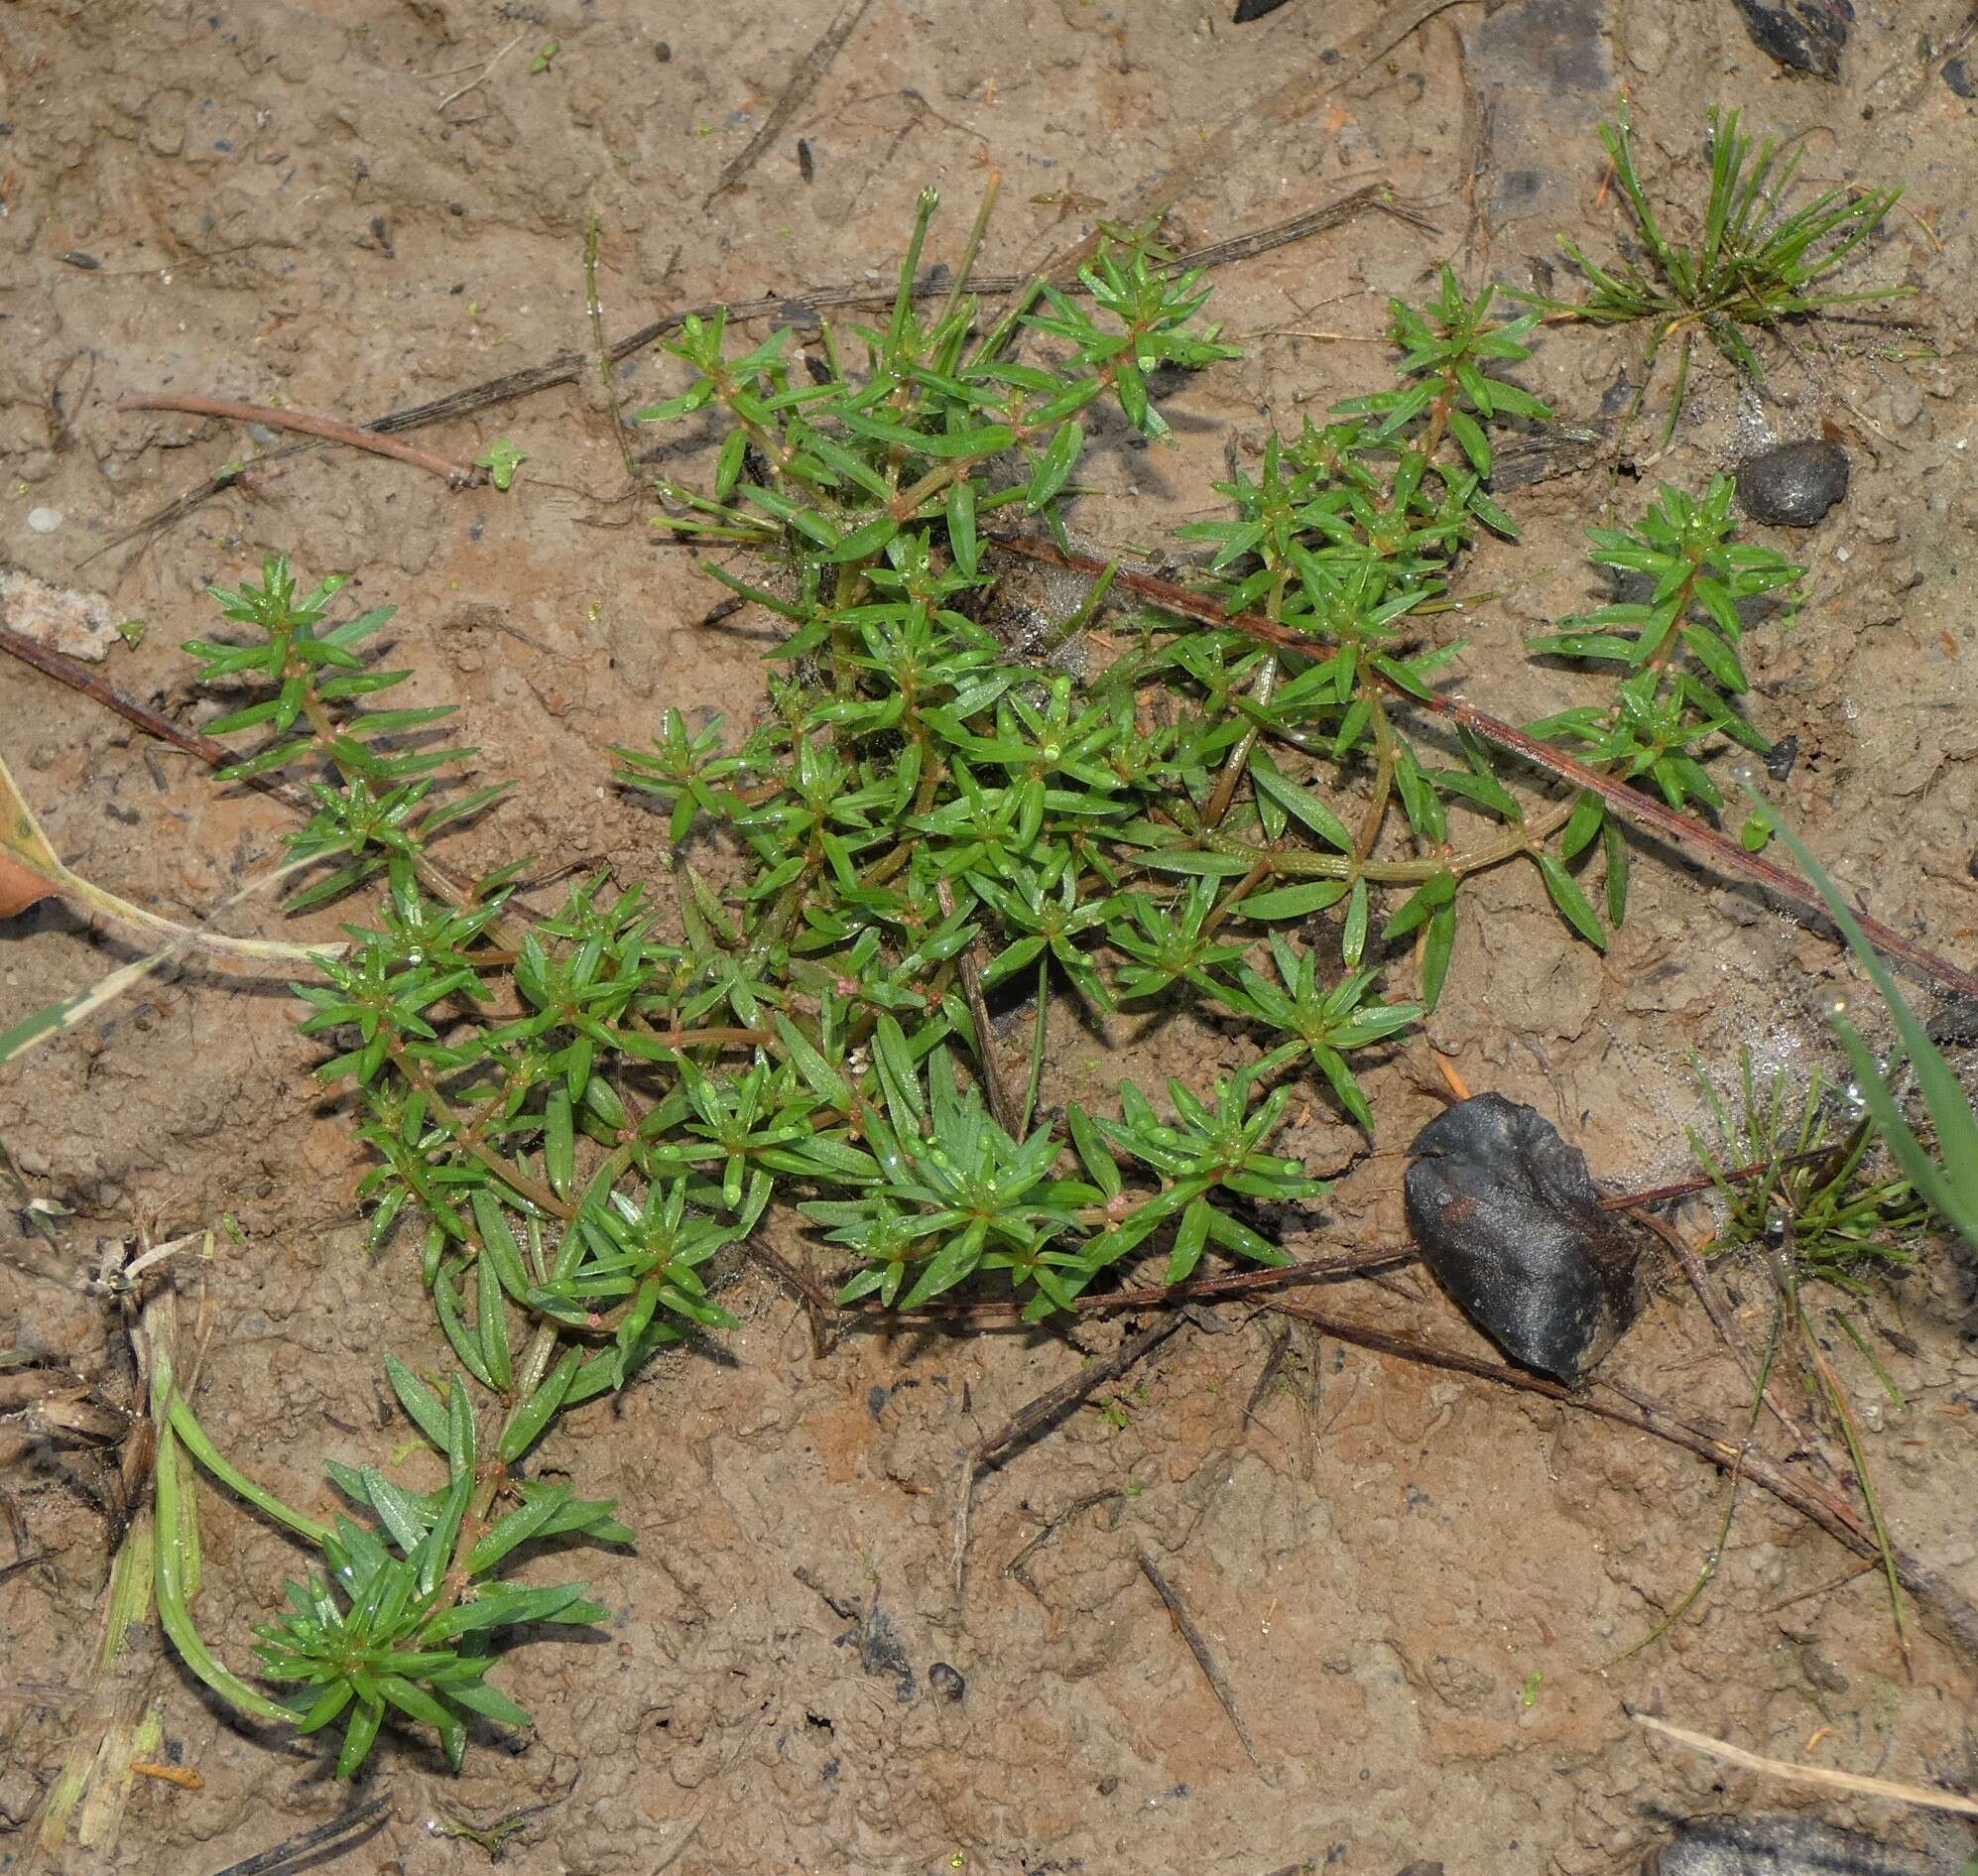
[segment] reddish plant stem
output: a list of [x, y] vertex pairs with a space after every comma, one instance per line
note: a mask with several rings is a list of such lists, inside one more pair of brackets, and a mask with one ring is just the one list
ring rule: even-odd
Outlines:
[[[236, 754], [212, 738], [183, 728], [156, 711], [122, 694], [75, 661], [8, 627], [0, 626], [0, 651], [109, 708], [149, 734], [217, 769], [238, 760]], [[267, 776], [246, 777], [247, 785], [306, 813], [311, 806], [303, 789]]]
[[257, 423], [270, 428], [311, 436], [410, 463], [443, 477], [455, 490], [472, 486], [486, 478], [482, 468], [339, 421], [290, 410], [198, 396], [160, 392], [123, 398], [119, 408], [126, 411], [168, 411], [242, 423]]
[[[1395, 696], [1456, 723], [1573, 787], [1598, 795], [1619, 814], [1649, 832], [1670, 839], [1720, 872], [1752, 881], [1813, 919], [1827, 920], [1825, 904], [1807, 881], [1754, 853], [1697, 819], [1555, 749], [1512, 725], [1455, 697], [1418, 695], [1377, 671], [1374, 675]], [[1315, 648], [1311, 638], [1255, 613], [1235, 613], [1173, 582], [1119, 567], [1114, 584], [1182, 617], [1310, 654]], [[1978, 998], [1978, 976], [1957, 966], [1867, 914], [1855, 915], [1875, 947], [1916, 967], [1940, 985], [1964, 996]], [[1089, 556], [1063, 553], [1052, 544], [1030, 537], [997, 535], [984, 537], [1008, 552], [1094, 577], [1113, 563]]]

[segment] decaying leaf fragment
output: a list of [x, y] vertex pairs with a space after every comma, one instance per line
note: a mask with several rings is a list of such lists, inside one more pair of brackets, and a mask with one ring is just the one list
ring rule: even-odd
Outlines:
[[325, 949], [341, 950], [340, 943], [327, 946], [233, 938], [183, 925], [135, 905], [76, 875], [61, 861], [6, 766], [0, 758], [0, 919], [9, 918], [55, 893], [123, 925], [214, 954], [268, 961], [307, 961]]
[[1535, 1109], [1486, 1092], [1449, 1107], [1416, 1136], [1404, 1188], [1409, 1225], [1430, 1269], [1455, 1302], [1516, 1360], [1573, 1384], [1609, 1350], [1637, 1313], [1640, 1242], [1622, 1222], [1601, 1208], [1583, 1157]]

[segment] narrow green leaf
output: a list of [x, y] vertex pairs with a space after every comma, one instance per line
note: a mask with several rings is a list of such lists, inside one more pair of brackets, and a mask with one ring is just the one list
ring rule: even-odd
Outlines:
[[1536, 857], [1551, 899], [1563, 918], [1582, 937], [1603, 951], [1608, 947], [1608, 937], [1592, 907], [1565, 866], [1549, 853], [1541, 852]]
[[383, 1359], [387, 1375], [404, 1410], [426, 1438], [442, 1452], [447, 1444], [447, 1423], [445, 1407], [435, 1392], [395, 1354], [387, 1352]]
[[488, 1260], [484, 1258], [476, 1270], [475, 1281], [478, 1312], [478, 1337], [485, 1367], [495, 1387], [504, 1393], [512, 1387], [514, 1377], [509, 1327], [502, 1285], [493, 1279]]

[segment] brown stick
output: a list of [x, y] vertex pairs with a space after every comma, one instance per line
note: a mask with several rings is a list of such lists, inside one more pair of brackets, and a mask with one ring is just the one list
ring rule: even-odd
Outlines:
[[1092, 1364], [1068, 1380], [1032, 1399], [995, 1434], [978, 1440], [971, 1453], [977, 1472], [996, 1468], [1018, 1450], [1051, 1430], [1099, 1389], [1121, 1376], [1181, 1327], [1183, 1318], [1175, 1316], [1126, 1338], [1109, 1358]]
[[1257, 1754], [1236, 1707], [1233, 1693], [1217, 1667], [1204, 1639], [1179, 1596], [1145, 1550], [1138, 1552], [1138, 1560], [1143, 1573], [1160, 1596], [1175, 1627], [1182, 1637], [1252, 1763], [1258, 1763]]
[[1003, 1567], [1002, 1574], [1018, 1581], [1041, 1602], [1046, 1600], [1026, 1566], [1028, 1560], [1066, 1522], [1084, 1511], [1125, 1496], [1123, 1487], [1103, 1487], [1082, 1495], [1051, 1516]]
[[1624, 1213], [1655, 1233], [1669, 1248], [1723, 1342], [1754, 1389], [1760, 1391], [1765, 1407], [1773, 1414], [1800, 1449], [1819, 1459], [1836, 1476], [1840, 1470], [1828, 1446], [1783, 1406], [1773, 1392], [1761, 1366], [1741, 1337], [1700, 1257], [1683, 1233], [1637, 1204], [1626, 1207]]
[[169, 411], [243, 423], [253, 423], [311, 436], [410, 463], [443, 477], [455, 489], [464, 489], [485, 479], [484, 469], [331, 419], [284, 409], [190, 395], [152, 393], [123, 398], [118, 408], [127, 411]]
[[[75, 661], [8, 627], [0, 626], [0, 650], [110, 709], [154, 737], [191, 755], [217, 770], [239, 759], [217, 740], [184, 729], [156, 711], [122, 694]], [[309, 798], [300, 787], [264, 776], [247, 777], [248, 785], [304, 813], [311, 812]]]
[[1177, 1314], [1122, 1341], [1113, 1355], [1033, 1399], [995, 1434], [981, 1438], [963, 1454], [959, 1483], [954, 1543], [953, 1583], [957, 1604], [962, 1593], [973, 1491], [977, 1476], [1000, 1465], [1018, 1449], [1046, 1434], [1101, 1386], [1118, 1377], [1183, 1326], [1185, 1318]]
[[[1717, 870], [1756, 883], [1813, 919], [1827, 921], [1825, 903], [1806, 881], [1753, 853], [1704, 823], [1554, 749], [1489, 713], [1449, 696], [1419, 696], [1376, 671], [1374, 675], [1396, 697], [1454, 722], [1575, 788], [1596, 794], [1627, 820], [1679, 844]], [[1257, 613], [1232, 613], [1215, 602], [1169, 580], [1120, 568], [1114, 573], [1114, 590], [1132, 590], [1161, 609], [1219, 628], [1237, 631], [1271, 645], [1312, 653], [1316, 644], [1310, 637]], [[1865, 913], [1855, 915], [1875, 947], [1908, 963], [1960, 995], [1978, 998], [1978, 978]], [[1028, 536], [985, 536], [1007, 552], [1095, 577], [1114, 563], [1082, 554], [1065, 554], [1049, 542]]]
[[[1743, 876], [1823, 923], [1831, 919], [1824, 902], [1808, 883], [1698, 820], [1541, 742], [1520, 729], [1455, 698], [1439, 697], [1414, 700], [1571, 785], [1598, 795], [1627, 819], [1691, 849], [1719, 871]], [[1978, 977], [1916, 943], [1879, 920], [1857, 909], [1855, 916], [1877, 948], [1912, 965], [1961, 995], [1978, 998]], [[1377, 673], [1399, 697], [1411, 694]]]
[[746, 146], [726, 165], [702, 203], [704, 208], [739, 181], [780, 133], [798, 107], [812, 90], [868, 10], [872, 0], [850, 0], [795, 68], [774, 105]]
[[[1741, 1463], [1744, 1475], [1815, 1524], [1855, 1554], [1879, 1563], [1884, 1554], [1871, 1527], [1847, 1504], [1811, 1481], [1796, 1478], [1753, 1444], [1676, 1414], [1672, 1409], [1625, 1383], [1596, 1381], [1592, 1385], [1618, 1397], [1613, 1401], [1599, 1399], [1589, 1390], [1576, 1393], [1548, 1378], [1330, 1313], [1300, 1300], [1282, 1300], [1267, 1305], [1273, 1312], [1312, 1323], [1336, 1338], [1386, 1354], [1496, 1382], [1650, 1434], [1722, 1467]], [[1959, 1645], [1978, 1655], [1978, 1608], [1912, 1554], [1892, 1545], [1890, 1553], [1899, 1580], [1917, 1600], [1935, 1611]]]
[[[1153, 1285], [1074, 1298], [1071, 1308], [1081, 1314], [1107, 1314], [1122, 1311], [1171, 1308], [1369, 1273], [1387, 1265], [1409, 1261], [1419, 1254], [1413, 1244], [1398, 1244], [1295, 1264], [1194, 1278], [1176, 1285]], [[913, 1310], [893, 1309], [877, 1302], [837, 1307], [779, 1258], [765, 1255], [759, 1259], [805, 1301], [838, 1322], [1016, 1321], [1024, 1314], [1028, 1303], [928, 1304]]]
[[[1645, 1206], [1712, 1189], [1720, 1182], [1708, 1175], [1693, 1178], [1640, 1190], [1601, 1194], [1601, 1207], [1610, 1210], [1626, 1210], [1638, 1206]], [[1737, 1184], [1794, 1165], [1831, 1157], [1834, 1150], [1831, 1145], [1805, 1150], [1726, 1171], [1721, 1176], [1723, 1183]]]

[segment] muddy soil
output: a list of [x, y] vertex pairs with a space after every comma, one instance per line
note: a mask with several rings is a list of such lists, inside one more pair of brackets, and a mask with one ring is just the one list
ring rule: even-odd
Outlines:
[[[1383, 184], [1434, 231], [1378, 212], [1218, 273], [1218, 310], [1247, 355], [1175, 389], [1176, 450], [1098, 453], [1075, 520], [1093, 542], [1143, 541], [1211, 509], [1225, 454], [1380, 381], [1385, 298], [1422, 295], [1445, 259], [1469, 282], [1543, 280], [1560, 230], [1607, 254], [1618, 228], [1593, 124], [1625, 86], [1651, 163], [1700, 190], [1700, 113], [1718, 102], [1798, 143], [1812, 185], [1903, 179], [1910, 192], [1863, 271], [1916, 289], [1902, 317], [1800, 332], [1752, 407], [1713, 363], [1651, 475], [1698, 489], [1761, 434], [1843, 436], [1854, 485], [1814, 532], [1770, 536], [1811, 565], [1805, 610], [1753, 635], [1754, 718], [1800, 752], [1778, 797], [1867, 909], [1969, 964], [1978, 953], [1978, 633], [1958, 585], [1978, 558], [1973, 357], [1978, 107], [1946, 50], [1972, 31], [1964, 0], [1866, 0], [1834, 84], [1781, 72], [1725, 0], [1293, 4], [1239, 28], [1222, 2], [870, 0], [822, 76], [735, 186], [715, 190], [832, 16], [824, 5], [39, 0], [0, 13], [0, 555], [149, 629], [96, 668], [118, 689], [192, 727], [211, 715], [178, 644], [216, 623], [200, 592], [281, 548], [400, 613], [392, 632], [422, 700], [456, 702], [486, 771], [527, 786], [454, 849], [466, 872], [522, 852], [652, 877], [656, 823], [606, 787], [606, 745], [650, 736], [666, 704], [747, 720], [762, 687], [763, 623], [701, 624], [717, 594], [629, 496], [613, 418], [678, 385], [659, 353], [419, 436], [466, 461], [508, 436], [530, 454], [510, 494], [336, 449], [286, 459], [135, 544], [120, 531], [267, 440], [201, 418], [119, 412], [123, 395], [168, 388], [364, 420], [590, 343], [581, 255], [595, 213], [611, 334], [681, 305], [886, 277], [922, 185], [942, 186], [949, 259], [990, 168], [1005, 179], [984, 265], [1020, 272], [1196, 158], [1168, 225], [1183, 248]], [[1648, 1437], [1328, 1339], [1235, 1308], [1193, 1318], [1096, 1407], [978, 1483], [956, 1591], [958, 1456], [981, 1434], [1129, 1332], [851, 1335], [818, 1358], [793, 1301], [749, 1271], [728, 1298], [746, 1325], [563, 1425], [545, 1461], [620, 1504], [641, 1546], [585, 1563], [610, 1624], [517, 1650], [505, 1681], [539, 1725], [450, 1778], [420, 1743], [389, 1739], [360, 1787], [391, 1802], [349, 1869], [475, 1870], [484, 1852], [439, 1826], [520, 1817], [504, 1857], [528, 1871], [1192, 1872], [1633, 1870], [1679, 1817], [1815, 1802], [1651, 1741], [1627, 1703], [1784, 1758], [1970, 1789], [1972, 1661], [1913, 1614], [1906, 1671], [1877, 1575], [1749, 1489], [1708, 1591], [1663, 1640], [1631, 1656], [1705, 1564], [1726, 1481]], [[0, 1131], [53, 1226], [1, 1218], [0, 1342], [118, 1393], [122, 1319], [82, 1286], [108, 1248], [235, 1221], [210, 1261], [181, 1270], [181, 1313], [205, 1338], [198, 1407], [218, 1439], [292, 1496], [404, 1441], [375, 1363], [382, 1345], [437, 1356], [411, 1271], [370, 1261], [352, 1193], [366, 1161], [307, 1078], [312, 1058], [280, 983], [204, 966], [174, 973], [0, 1079]], [[1680, 1177], [1699, 1098], [1685, 1058], [1805, 1066], [1823, 1056], [1817, 1001], [1846, 977], [1832, 947], [1740, 889], [1645, 848], [1629, 921], [1607, 957], [1565, 940], [1529, 868], [1489, 876], [1429, 1036], [1469, 1082], [1538, 1106], [1618, 1186]], [[176, 917], [198, 916], [276, 854], [287, 818], [47, 680], [0, 660], [0, 744], [60, 850], [83, 874]], [[36, 1442], [12, 1396], [2, 1440], [0, 1869], [24, 1866], [39, 1805], [72, 1741], [100, 1625], [117, 1452]], [[1832, 1338], [1891, 1527], [1967, 1596], [1978, 1596], [1978, 1364], [1968, 1276], [1942, 1247], [1871, 1309], [1899, 1412], [1849, 1342]], [[200, 1789], [140, 1777], [115, 1849], [65, 1849], [51, 1867], [210, 1873], [331, 1816], [346, 1801], [319, 1755], [232, 1724], [167, 1654], [152, 1666], [165, 1762], [196, 1771]], [[1525, 659], [1520, 636], [1601, 594], [1580, 530], [1646, 490], [1600, 465], [1517, 493], [1526, 539], [1467, 563], [1465, 692], [1520, 720], [1563, 706], [1576, 681]], [[1373, 1074], [1374, 1150], [1317, 1094], [1288, 1146], [1338, 1184], [1300, 1251], [1399, 1237], [1401, 1147], [1439, 1105], [1421, 1039]], [[1635, 1385], [1737, 1422], [1744, 1386], [1685, 1290], [1668, 1288], [1611, 1360]], [[52, 901], [0, 927], [0, 1029], [133, 953]], [[292, 1556], [238, 1506], [208, 1497], [202, 1624], [237, 1666]], [[1203, 1082], [1228, 1039], [1129, 1019], [1103, 1044], [1057, 1024], [1051, 1096], [1120, 1071]], [[1568, 418], [1591, 419], [1642, 358], [1639, 334], [1547, 333], [1526, 379]], [[1483, 1351], [1419, 1271], [1341, 1307]], [[1969, 1840], [1838, 1799], [1822, 1812], [1961, 1868]], [[1141, 1564], [1148, 1558], [1192, 1615], [1242, 1715], [1241, 1740]], [[1763, 1337], [1767, 1290], [1738, 1280], [1743, 1333]]]

